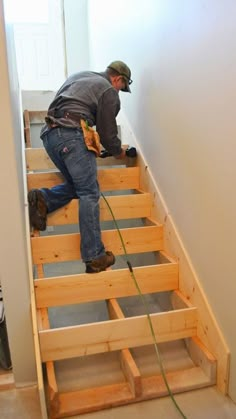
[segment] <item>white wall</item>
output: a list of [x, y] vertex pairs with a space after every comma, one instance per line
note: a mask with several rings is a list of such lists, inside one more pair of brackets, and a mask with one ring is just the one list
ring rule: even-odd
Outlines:
[[25, 204], [23, 188], [21, 141], [22, 130], [20, 108], [20, 98], [17, 73], [16, 72], [13, 38], [11, 28], [7, 29], [7, 44], [6, 42], [3, 18], [2, 2], [0, 2], [0, 54], [1, 58], [0, 69], [1, 76], [0, 81], [0, 105], [1, 147], [0, 158], [1, 176], [0, 180], [1, 196], [1, 205], [0, 228], [1, 233], [0, 248], [0, 279], [3, 289], [3, 296], [11, 355], [15, 380], [17, 386], [36, 383], [36, 373], [31, 315], [29, 282], [25, 230]]
[[66, 51], [67, 65], [67, 70], [68, 76], [79, 71], [85, 70], [89, 69], [90, 65], [89, 54], [89, 42], [87, 12], [87, 0], [64, 0], [64, 8], [65, 30]]
[[47, 110], [50, 104], [53, 100], [55, 96], [56, 92], [56, 91], [49, 90], [51, 91], [31, 90], [22, 90], [21, 92], [22, 102], [22, 106], [24, 110], [35, 111], [42, 111]]
[[120, 93], [124, 110], [147, 162], [162, 193], [219, 324], [223, 332], [231, 351], [230, 395], [236, 402], [236, 355], [235, 322], [236, 315], [235, 304], [236, 286], [235, 275], [236, 197], [235, 190], [236, 168], [235, 160], [236, 152], [236, 120], [235, 115], [236, 87], [236, 2], [232, 0], [147, 0], [143, 1], [131, 0], [119, 0], [113, 9], [109, 0], [89, 0], [91, 62], [94, 69], [102, 69], [113, 59], [123, 59], [131, 68], [134, 81], [132, 85], [132, 94]]

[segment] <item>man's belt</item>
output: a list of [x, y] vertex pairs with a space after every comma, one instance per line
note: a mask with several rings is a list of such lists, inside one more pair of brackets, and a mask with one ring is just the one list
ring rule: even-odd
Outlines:
[[[56, 109], [54, 110], [49, 110], [45, 119], [47, 123], [49, 122], [50, 124], [50, 117], [57, 119], [63, 118], [65, 119], [69, 119], [75, 122], [79, 125], [81, 126], [81, 121], [82, 119], [87, 120], [87, 118], [86, 117], [76, 113], [65, 111]], [[54, 120], [53, 122], [55, 122]], [[89, 123], [88, 125], [90, 125]]]
[[91, 151], [95, 152], [96, 156], [98, 157], [99, 156], [101, 151], [100, 140], [99, 134], [91, 127], [93, 126], [89, 126], [88, 121], [87, 122], [86, 117], [82, 117], [81, 115], [59, 110], [49, 110], [47, 115], [45, 119], [46, 123], [52, 128], [57, 126], [57, 122], [49, 118], [56, 118], [54, 119], [61, 118], [70, 119], [78, 123], [82, 129], [85, 143], [88, 150]]

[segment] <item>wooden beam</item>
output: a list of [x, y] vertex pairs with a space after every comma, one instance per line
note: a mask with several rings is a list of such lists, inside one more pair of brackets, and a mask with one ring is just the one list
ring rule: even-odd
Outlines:
[[107, 307], [109, 314], [109, 318], [112, 319], [118, 319], [125, 318], [124, 314], [123, 313], [121, 308], [116, 299], [111, 299], [107, 301]]
[[[121, 350], [120, 355], [120, 359], [121, 367], [126, 378], [129, 383], [131, 391], [134, 397], [138, 397], [141, 395], [142, 391], [141, 376], [140, 372], [130, 351], [128, 348]], [[109, 315], [111, 319], [123, 318], [125, 317], [120, 306], [116, 299], [110, 299], [107, 303], [108, 307]]]
[[192, 305], [188, 298], [186, 298], [177, 288], [176, 291], [175, 289], [171, 295], [171, 301], [173, 309], [177, 309], [188, 308], [186, 307], [190, 308], [193, 307], [193, 303]]
[[47, 111], [45, 110], [41, 110], [37, 111], [29, 111], [29, 117], [30, 123], [31, 125], [36, 124], [44, 124], [45, 122], [45, 118], [47, 114]]
[[[75, 233], [73, 234], [69, 234], [53, 236], [31, 237], [31, 243], [33, 260], [34, 264], [62, 262], [65, 261], [77, 260], [81, 258], [80, 249], [80, 233]], [[131, 254], [157, 251], [162, 249], [162, 238], [163, 230], [162, 226], [151, 226], [149, 227], [143, 227], [124, 229], [121, 230], [122, 235], [126, 248], [128, 254]], [[115, 255], [122, 255], [124, 252], [119, 235], [117, 230], [107, 230], [102, 232], [102, 239], [106, 249], [112, 249]]]
[[210, 380], [208, 381], [212, 383], [212, 385], [216, 384], [216, 380], [217, 362], [215, 358], [208, 350], [205, 346], [196, 335], [190, 339], [186, 339], [186, 344], [189, 354], [195, 365], [201, 367], [201, 368], [209, 379]]
[[[45, 331], [45, 330], [40, 331], [39, 335], [41, 351], [43, 361], [57, 360], [76, 357], [79, 356], [106, 352], [146, 345], [153, 343], [153, 337], [151, 336], [147, 315], [108, 321], [77, 326], [72, 326]], [[195, 336], [197, 328], [197, 309], [194, 308], [162, 313], [151, 314], [151, 319], [157, 342], [165, 342]]]
[[31, 147], [31, 141], [30, 126], [30, 122], [29, 113], [26, 109], [23, 113], [24, 125], [25, 144], [25, 147]]
[[142, 387], [141, 374], [133, 357], [129, 349], [128, 348], [121, 350], [120, 357], [121, 367], [126, 378], [129, 383], [131, 391], [133, 396], [137, 397], [141, 396], [142, 392]]
[[130, 402], [135, 400], [132, 394], [128, 382], [92, 388], [85, 390], [79, 390], [71, 392], [61, 393], [59, 395], [59, 411], [55, 418], [61, 418], [78, 414], [82, 414], [99, 410], [122, 404], [126, 404]]
[[53, 361], [49, 361], [47, 362], [46, 363], [46, 369], [48, 384], [48, 396], [50, 405], [54, 412], [58, 412], [59, 408], [59, 402], [58, 395], [59, 395], [55, 372], [54, 363]]
[[[53, 409], [57, 412], [58, 410], [58, 388], [56, 380], [56, 376], [55, 372], [54, 363], [51, 361], [49, 361], [45, 363], [47, 379], [48, 379], [48, 395], [49, 401]], [[46, 308], [37, 309], [38, 326], [38, 330], [50, 329], [50, 323], [47, 308]], [[43, 280], [44, 276], [44, 269], [42, 264], [40, 264], [36, 266], [38, 279], [39, 282]], [[38, 236], [39, 235], [39, 231], [34, 233]]]
[[[86, 390], [79, 390], [71, 392], [61, 393], [59, 395], [59, 411], [55, 418], [61, 418], [73, 415], [83, 414], [113, 407], [155, 398], [169, 395], [161, 375], [157, 376], [147, 377], [142, 378], [142, 395], [139, 397], [134, 397], [130, 391], [128, 383], [123, 383], [93, 388]], [[184, 369], [177, 371], [167, 372], [166, 375], [170, 388], [174, 394], [201, 388], [212, 385], [199, 367], [194, 367], [189, 369]]]
[[[185, 343], [190, 356], [195, 365], [200, 366], [208, 378], [212, 385], [216, 383], [216, 360], [215, 358], [197, 336], [187, 339], [185, 339]], [[178, 289], [171, 294], [171, 298], [172, 304], [174, 309], [180, 309], [188, 307], [193, 307], [193, 306], [188, 299], [184, 297], [182, 293]]]
[[[49, 157], [44, 148], [33, 148], [29, 145], [26, 146], [31, 148], [26, 148], [25, 152], [26, 160], [26, 164], [27, 170], [32, 171], [54, 170], [57, 168]], [[129, 158], [121, 159], [116, 159], [113, 157], [109, 157], [104, 159], [100, 158], [97, 158], [97, 167], [104, 166], [121, 166], [119, 165], [125, 166], [129, 165], [130, 160]]]
[[113, 320], [116, 319], [121, 319], [125, 318], [125, 317], [121, 308], [117, 300], [118, 299], [112, 298], [108, 300], [107, 301], [107, 305], [109, 314], [109, 318]]
[[[176, 394], [182, 392], [194, 390], [213, 385], [212, 384], [204, 373], [200, 367], [193, 367], [186, 369], [182, 369], [178, 371], [167, 372], [166, 375], [167, 380], [173, 394]], [[160, 397], [168, 395], [168, 392], [166, 388], [165, 384], [161, 375], [159, 376], [155, 376], [147, 377], [143, 378], [142, 383], [143, 392], [142, 395], [142, 400], [149, 399], [155, 397]]]
[[[121, 190], [135, 189], [139, 189], [139, 167], [121, 167], [119, 168], [100, 169], [98, 172], [98, 180], [100, 187], [102, 191]], [[45, 187], [50, 188], [63, 182], [65, 182], [59, 172], [48, 172], [46, 173], [28, 173], [27, 176], [28, 190], [35, 188]]]
[[[136, 218], [144, 218], [150, 216], [151, 206], [151, 199], [150, 195], [145, 193], [140, 194], [135, 194], [114, 196], [110, 196], [106, 197], [106, 201], [107, 200], [112, 210], [116, 220]], [[47, 220], [47, 225], [50, 226], [70, 224], [74, 224], [78, 223], [79, 200], [74, 199], [67, 205], [52, 213], [48, 215]], [[100, 221], [104, 221], [113, 220], [113, 218], [107, 204], [101, 196], [100, 203]]]
[[[47, 278], [34, 281], [36, 301], [37, 307], [49, 307], [74, 304], [130, 296], [139, 294], [128, 269], [129, 268], [109, 271], [105, 271], [98, 274], [94, 274], [88, 279], [88, 274], [70, 275], [61, 277]], [[178, 288], [178, 264], [163, 264], [159, 265], [137, 267], [133, 268], [136, 279], [143, 294], [173, 290]]]
[[41, 148], [30, 148], [25, 148], [26, 167], [28, 171], [36, 171], [36, 170], [40, 171], [45, 170], [56, 169], [56, 167], [46, 152], [45, 149]]
[[14, 376], [12, 372], [7, 371], [3, 373], [0, 373], [0, 391], [10, 390], [11, 389], [15, 388], [15, 385]]

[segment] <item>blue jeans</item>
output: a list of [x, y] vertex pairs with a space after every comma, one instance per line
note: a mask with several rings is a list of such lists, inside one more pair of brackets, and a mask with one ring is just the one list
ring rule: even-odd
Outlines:
[[99, 214], [99, 204], [100, 192], [97, 180], [97, 166], [95, 153], [87, 150], [83, 137], [82, 130], [75, 128], [58, 128], [54, 128], [43, 134], [42, 138], [44, 146], [49, 156], [60, 171], [65, 179], [65, 183], [52, 187], [51, 189], [45, 188], [40, 189], [44, 196], [48, 210], [48, 214], [67, 204], [74, 198], [79, 198], [79, 222], [81, 238], [81, 255], [84, 262], [93, 260], [105, 255], [105, 249], [101, 239], [101, 234]]

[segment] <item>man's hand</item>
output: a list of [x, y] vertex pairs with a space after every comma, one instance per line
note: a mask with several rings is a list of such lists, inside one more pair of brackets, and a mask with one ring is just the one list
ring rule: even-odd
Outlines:
[[[113, 156], [117, 159], [125, 159], [123, 158], [128, 157], [135, 158], [137, 156], [137, 152], [135, 147], [130, 147], [132, 148], [122, 149], [122, 151], [119, 155], [115, 156]], [[99, 157], [101, 158], [105, 158], [111, 156], [112, 156], [107, 150], [103, 150], [100, 155]]]

